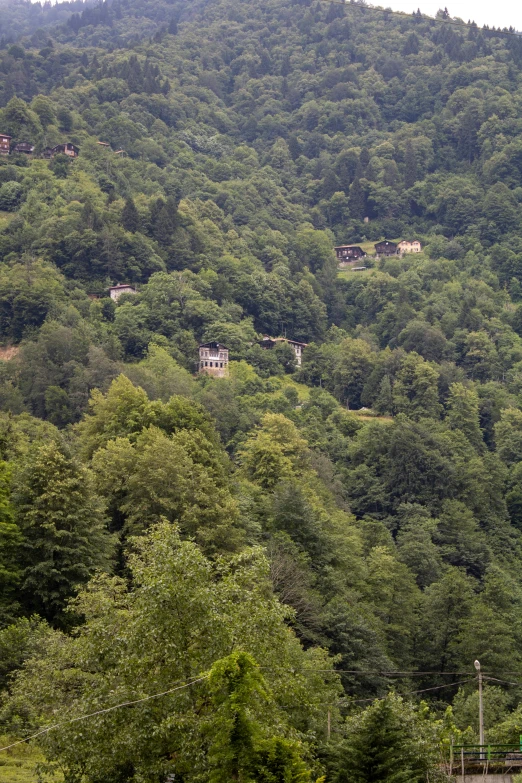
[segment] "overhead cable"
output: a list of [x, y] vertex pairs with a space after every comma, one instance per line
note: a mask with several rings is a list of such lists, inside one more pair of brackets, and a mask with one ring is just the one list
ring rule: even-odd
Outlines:
[[[441, 689], [453, 687], [457, 685], [466, 684], [473, 681], [474, 677], [473, 679], [464, 680], [457, 682], [433, 687], [414, 691], [410, 691], [404, 694], [398, 694], [401, 695], [412, 695], [424, 693], [430, 691], [440, 690]], [[368, 699], [350, 699], [346, 701], [353, 702], [365, 702], [381, 700], [387, 697], [375, 697]]]
[[207, 674], [176, 687], [174, 687], [165, 691], [137, 699], [124, 702], [83, 715], [60, 723], [54, 724], [43, 729], [32, 735], [17, 741], [7, 746], [0, 748], [0, 753], [21, 744], [25, 743], [34, 739], [53, 730], [67, 726], [77, 722], [80, 722], [101, 714], [107, 713], [120, 708], [134, 705], [167, 695], [191, 686], [208, 678], [211, 675]]

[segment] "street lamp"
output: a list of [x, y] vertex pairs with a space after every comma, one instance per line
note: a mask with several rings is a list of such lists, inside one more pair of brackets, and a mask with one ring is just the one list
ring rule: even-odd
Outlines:
[[477, 660], [475, 660], [474, 665], [476, 670], [478, 674], [478, 682], [479, 704], [479, 733], [480, 755], [480, 759], [483, 760], [484, 758], [484, 732], [483, 709], [482, 686], [482, 676], [480, 662]]

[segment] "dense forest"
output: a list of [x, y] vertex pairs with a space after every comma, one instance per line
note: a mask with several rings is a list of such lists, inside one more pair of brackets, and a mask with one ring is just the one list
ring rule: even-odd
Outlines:
[[[449, 746], [479, 741], [477, 681], [473, 661], [483, 666], [486, 742], [518, 744], [522, 719], [522, 39], [512, 31], [477, 28], [440, 11], [436, 19], [320, 0], [117, 0], [94, 3], [8, 3], [0, 7], [0, 133], [34, 146], [34, 153], [0, 157], [0, 747], [38, 735], [29, 747], [39, 767], [22, 780], [79, 783], [393, 783], [448, 780]], [[231, 351], [227, 378], [196, 375], [199, 343], [218, 340]], [[423, 253], [377, 259], [371, 249], [382, 238], [421, 240]], [[334, 245], [359, 244], [369, 253], [361, 272], [338, 268]], [[301, 365], [286, 342], [266, 351], [259, 344], [264, 334], [307, 342]], [[0, 756], [0, 781], [13, 782], [18, 762], [19, 745]], [[80, 155], [43, 158], [44, 150], [69, 141]], [[124, 282], [138, 291], [112, 300], [108, 288]]]

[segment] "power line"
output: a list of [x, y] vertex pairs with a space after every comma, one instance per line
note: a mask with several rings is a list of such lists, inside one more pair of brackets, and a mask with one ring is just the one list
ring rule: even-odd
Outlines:
[[505, 680], [485, 675], [482, 675], [484, 679], [489, 681], [496, 682], [503, 684], [506, 684], [514, 686], [522, 686], [522, 683], [518, 682], [507, 681]]
[[206, 679], [211, 675], [207, 674], [189, 682], [162, 692], [150, 695], [139, 699], [128, 701], [84, 715], [59, 723], [49, 726], [28, 737], [10, 744], [10, 745], [0, 748], [0, 753], [6, 750], [34, 739], [55, 729], [64, 727], [71, 724], [82, 721], [95, 716], [113, 711], [122, 707], [130, 706], [167, 695], [191, 686]]
[[[0, 748], [0, 753], [22, 744], [28, 742], [51, 731], [103, 714], [125, 707], [141, 703], [173, 693], [189, 687], [208, 678], [211, 675], [207, 674], [183, 684], [164, 691], [137, 699], [124, 702], [56, 724], [47, 727], [25, 738]], [[370, 674], [390, 677], [401, 676], [411, 676], [444, 675], [448, 676], [463, 675], [468, 675], [470, 672], [384, 672], [376, 670], [361, 671], [357, 670], [341, 670], [331, 669], [325, 670], [316, 669], [303, 672], [305, 673], [326, 673], [331, 674], [346, 673], [364, 675]], [[471, 682], [476, 678], [472, 678], [455, 682], [418, 690], [409, 691], [402, 695], [413, 695], [440, 690]], [[352, 699], [348, 698], [342, 699], [339, 703], [349, 701], [358, 703], [375, 701], [386, 697], [375, 697], [364, 699]], [[522, 684], [499, 679], [484, 674], [485, 679], [509, 685], [518, 686]], [[518, 672], [507, 672], [514, 674], [522, 674]], [[291, 673], [297, 673], [293, 669]]]
[[[319, 673], [326, 673], [337, 674], [344, 673], [364, 676], [371, 675], [376, 675], [386, 677], [403, 677], [426, 676], [469, 676], [471, 672], [467, 671], [440, 672], [442, 671], [394, 671], [372, 670], [348, 670], [334, 668], [336, 669], [309, 669], [301, 670], [301, 673], [308, 673], [312, 674]], [[502, 672], [500, 673], [516, 675], [522, 677], [522, 672]], [[290, 672], [295, 673], [299, 670], [291, 669]], [[262, 669], [267, 667], [259, 667]]]
[[422, 14], [420, 15], [386, 9], [370, 5], [363, 5], [357, 2], [353, 3], [342, 0], [319, 0], [322, 2], [341, 5], [347, 7], [354, 7], [366, 10], [400, 17], [409, 20], [420, 20], [440, 24], [455, 26], [488, 34], [513, 36], [517, 38], [522, 38], [522, 34], [514, 31], [496, 29], [483, 26], [481, 29], [476, 23], [459, 22], [451, 19], [441, 19]]
[[[472, 679], [464, 680], [456, 682], [424, 689], [406, 692], [405, 694], [399, 694], [402, 695], [413, 695], [442, 689], [456, 686], [457, 685], [466, 684], [473, 681], [474, 679], [473, 677]], [[375, 697], [368, 699], [351, 699], [348, 701], [362, 702], [366, 702], [380, 700], [387, 697]]]
[[333, 671], [337, 673], [344, 673], [366, 675], [374, 674], [375, 675], [395, 677], [399, 676], [403, 677], [420, 676], [467, 676], [471, 673], [465, 671], [455, 672], [422, 671], [391, 671], [389, 672], [377, 670], [352, 670], [334, 669]]

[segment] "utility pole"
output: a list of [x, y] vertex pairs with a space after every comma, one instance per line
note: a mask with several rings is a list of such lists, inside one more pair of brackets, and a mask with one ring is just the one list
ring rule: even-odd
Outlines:
[[475, 659], [474, 666], [478, 673], [478, 683], [479, 705], [479, 733], [480, 755], [480, 759], [484, 761], [484, 731], [483, 708], [482, 681], [482, 676], [480, 662]]

